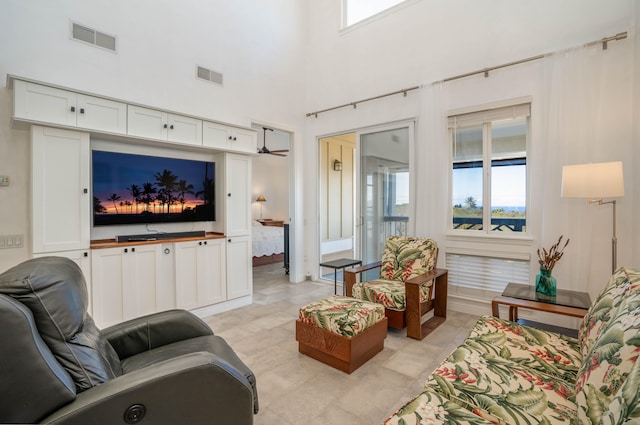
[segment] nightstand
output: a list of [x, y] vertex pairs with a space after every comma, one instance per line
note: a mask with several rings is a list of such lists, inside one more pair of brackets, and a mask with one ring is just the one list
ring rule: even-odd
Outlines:
[[263, 226], [283, 227], [284, 225], [284, 221], [282, 220], [265, 219], [261, 219], [257, 221], [260, 222]]

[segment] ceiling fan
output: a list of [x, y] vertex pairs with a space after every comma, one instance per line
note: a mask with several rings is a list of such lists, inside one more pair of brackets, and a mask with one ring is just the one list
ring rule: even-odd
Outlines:
[[283, 152], [289, 152], [289, 150], [288, 149], [276, 150], [269, 150], [266, 146], [266, 131], [275, 131], [271, 128], [263, 127], [263, 133], [264, 131], [263, 140], [263, 147], [258, 150], [259, 155], [260, 154], [269, 154], [277, 156], [285, 157], [288, 156], [282, 153]]

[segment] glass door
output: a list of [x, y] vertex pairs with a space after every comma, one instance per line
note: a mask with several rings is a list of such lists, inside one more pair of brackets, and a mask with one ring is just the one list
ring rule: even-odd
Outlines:
[[412, 193], [410, 148], [413, 142], [413, 123], [405, 123], [394, 126], [368, 130], [358, 133], [358, 148], [359, 167], [358, 180], [359, 194], [357, 229], [356, 234], [359, 250], [358, 257], [366, 264], [380, 260], [382, 255], [386, 238], [392, 235], [409, 235], [413, 233], [414, 225], [411, 220], [413, 209], [411, 194]]

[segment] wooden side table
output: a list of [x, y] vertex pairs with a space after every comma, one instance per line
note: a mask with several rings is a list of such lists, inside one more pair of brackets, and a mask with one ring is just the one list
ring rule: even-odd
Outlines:
[[503, 292], [501, 296], [495, 297], [492, 302], [492, 315], [499, 318], [499, 305], [507, 305], [509, 308], [509, 320], [548, 330], [554, 331], [575, 337], [577, 336], [577, 331], [572, 329], [563, 328], [525, 320], [518, 317], [518, 308], [533, 310], [563, 315], [571, 317], [582, 318], [586, 313], [591, 305], [591, 301], [588, 293], [565, 290], [557, 290], [557, 297], [549, 297], [535, 293], [535, 287], [531, 285], [526, 285], [509, 283]]
[[282, 227], [284, 226], [284, 221], [282, 220], [265, 219], [261, 219], [257, 221], [260, 222], [263, 226]]

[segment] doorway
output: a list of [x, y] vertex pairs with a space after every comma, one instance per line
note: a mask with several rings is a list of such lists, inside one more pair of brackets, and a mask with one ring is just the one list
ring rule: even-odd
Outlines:
[[[414, 209], [411, 193], [415, 187], [410, 170], [414, 167], [410, 155], [413, 144], [414, 122], [404, 122], [391, 125], [368, 128], [357, 131], [319, 139], [320, 145], [319, 165], [320, 195], [319, 233], [320, 237], [320, 263], [342, 258], [359, 259], [365, 264], [380, 261], [387, 236], [395, 235], [408, 235], [413, 233], [414, 225], [412, 218]], [[321, 278], [332, 281], [334, 277], [333, 269], [321, 268]], [[342, 272], [338, 271], [338, 281], [342, 283]], [[371, 274], [377, 274], [380, 270], [373, 270]]]

